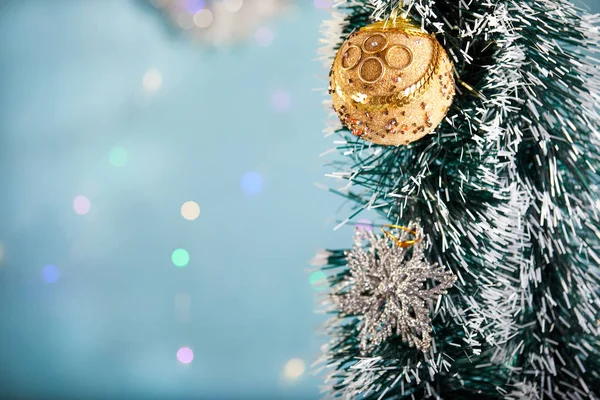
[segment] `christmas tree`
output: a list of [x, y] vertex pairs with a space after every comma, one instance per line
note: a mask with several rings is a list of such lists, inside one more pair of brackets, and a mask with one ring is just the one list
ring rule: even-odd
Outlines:
[[[599, 197], [600, 139], [599, 16], [589, 14], [565, 0], [458, 1], [454, 0], [350, 0], [336, 2], [332, 19], [324, 24], [322, 59], [332, 68], [330, 92], [335, 112], [325, 133], [334, 137], [337, 156], [331, 163], [331, 176], [343, 182], [329, 190], [346, 198], [353, 210], [338, 226], [351, 223], [363, 212], [376, 213], [385, 232], [358, 229], [353, 247], [320, 252], [314, 261], [327, 276], [328, 291], [320, 307], [331, 316], [325, 326], [330, 339], [318, 364], [326, 377], [324, 391], [333, 398], [397, 399], [414, 398], [473, 399], [600, 399], [600, 202]], [[405, 39], [429, 34], [431, 53], [439, 46], [453, 64], [447, 76], [439, 72], [439, 89], [427, 96], [427, 82], [413, 89], [403, 86], [400, 72], [390, 90], [401, 89], [393, 103], [362, 110], [363, 121], [348, 110], [359, 109], [382, 89], [383, 77], [395, 62], [413, 66], [419, 56], [421, 40], [394, 46], [396, 61], [387, 59], [392, 49], [385, 36], [370, 33], [398, 27], [401, 19]], [[414, 89], [434, 102], [452, 100], [439, 124], [430, 123], [429, 103], [421, 102], [427, 124], [413, 128], [396, 106], [412, 106]], [[347, 96], [337, 79], [351, 68], [359, 68], [361, 95]], [[367, 61], [368, 46], [386, 53], [384, 61]], [[441, 66], [424, 66], [423, 72], [436, 78]], [[455, 84], [453, 97], [443, 79], [451, 77]], [[361, 49], [361, 32], [369, 33]]]

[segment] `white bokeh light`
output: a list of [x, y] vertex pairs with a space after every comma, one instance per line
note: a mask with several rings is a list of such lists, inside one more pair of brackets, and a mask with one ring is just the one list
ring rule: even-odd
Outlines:
[[184, 203], [183, 203], [181, 207], [181, 213], [184, 218], [188, 220], [193, 220], [197, 219], [200, 214], [200, 208], [198, 204], [196, 202], [192, 201], [188, 201]]
[[223, 5], [226, 10], [230, 12], [236, 12], [240, 10], [242, 8], [243, 4], [243, 0], [223, 0]]
[[145, 90], [151, 92], [156, 91], [160, 89], [162, 85], [162, 75], [161, 71], [155, 68], [150, 68], [144, 75], [142, 80], [143, 86]]
[[213, 20], [213, 14], [210, 10], [206, 9], [203, 9], [194, 14], [193, 19], [194, 24], [200, 28], [206, 28], [210, 26], [212, 24]]

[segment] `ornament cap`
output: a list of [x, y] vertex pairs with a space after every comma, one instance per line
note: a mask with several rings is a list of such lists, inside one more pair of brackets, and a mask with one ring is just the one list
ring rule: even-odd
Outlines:
[[405, 13], [403, 13], [400, 15], [394, 15], [394, 11], [390, 17], [390, 18], [380, 21], [374, 23], [361, 28], [360, 30], [368, 31], [377, 30], [397, 30], [408, 33], [427, 33], [420, 26], [411, 21]]

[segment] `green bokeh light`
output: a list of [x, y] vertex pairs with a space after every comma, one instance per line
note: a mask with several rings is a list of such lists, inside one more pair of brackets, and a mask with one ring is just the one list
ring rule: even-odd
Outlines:
[[327, 279], [327, 277], [325, 273], [321, 271], [315, 271], [317, 272], [313, 272], [310, 276], [309, 281], [311, 285], [316, 290], [324, 290]]
[[187, 266], [188, 263], [190, 258], [189, 253], [184, 249], [179, 248], [181, 249], [176, 249], [172, 254], [172, 261], [175, 266], [179, 267], [183, 267]]
[[127, 152], [124, 148], [120, 147], [115, 147], [117, 148], [112, 149], [109, 156], [110, 163], [114, 166], [119, 167], [121, 167], [125, 165], [127, 161]]

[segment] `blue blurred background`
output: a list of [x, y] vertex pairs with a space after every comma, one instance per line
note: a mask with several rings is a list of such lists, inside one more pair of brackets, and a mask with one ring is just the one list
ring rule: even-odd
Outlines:
[[[274, 1], [269, 12], [236, 14], [268, 0], [183, 0], [184, 8], [172, 5], [173, 0], [0, 0], [0, 359], [0, 398], [89, 398], [318, 399], [318, 380], [309, 371], [324, 339], [315, 331], [324, 318], [314, 314], [318, 275], [311, 275], [309, 261], [319, 247], [346, 247], [350, 242], [351, 228], [333, 232], [341, 200], [313, 185], [325, 181], [320, 154], [332, 146], [321, 134], [326, 116], [321, 104], [327, 83], [327, 70], [315, 61], [321, 21], [328, 17], [326, 0]], [[229, 2], [227, 13], [205, 13], [214, 2]]]

